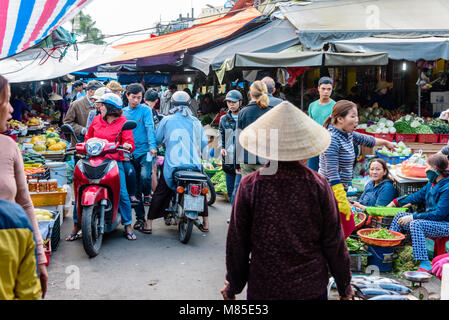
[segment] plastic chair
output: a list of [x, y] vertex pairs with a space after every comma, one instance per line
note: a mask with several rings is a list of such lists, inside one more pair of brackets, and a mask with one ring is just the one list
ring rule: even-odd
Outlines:
[[439, 238], [428, 238], [434, 241], [434, 257], [444, 254], [446, 251], [446, 242], [449, 241], [449, 237], [443, 237]]

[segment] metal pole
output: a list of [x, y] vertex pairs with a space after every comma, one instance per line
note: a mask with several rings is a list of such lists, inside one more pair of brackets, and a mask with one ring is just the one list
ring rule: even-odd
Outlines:
[[304, 77], [305, 71], [301, 76], [301, 110], [304, 111]]
[[420, 84], [421, 80], [421, 70], [419, 67], [418, 72], [419, 70], [418, 87], [418, 117], [421, 117], [421, 82]]

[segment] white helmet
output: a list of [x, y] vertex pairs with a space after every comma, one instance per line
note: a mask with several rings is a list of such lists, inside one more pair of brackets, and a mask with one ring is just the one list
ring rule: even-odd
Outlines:
[[189, 94], [184, 91], [177, 91], [172, 95], [171, 100], [173, 104], [173, 106], [181, 106], [179, 105], [189, 106], [191, 98], [190, 98]]

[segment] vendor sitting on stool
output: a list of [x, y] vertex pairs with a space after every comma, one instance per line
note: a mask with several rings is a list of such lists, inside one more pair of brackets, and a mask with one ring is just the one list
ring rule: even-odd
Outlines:
[[406, 230], [411, 232], [412, 243], [414, 259], [421, 262], [418, 271], [430, 272], [431, 266], [427, 253], [426, 242], [426, 237], [431, 238], [449, 237], [449, 180], [448, 159], [440, 154], [434, 154], [428, 158], [426, 165], [426, 174], [429, 181], [422, 189], [413, 194], [395, 199], [387, 206], [392, 207], [397, 207], [409, 204], [416, 204], [425, 203], [427, 208], [425, 212], [421, 213], [407, 213], [403, 212], [399, 213], [395, 216], [391, 225], [390, 230], [397, 231]]
[[397, 192], [392, 182], [388, 177], [389, 173], [387, 165], [385, 161], [376, 157], [375, 159], [371, 160], [369, 168], [369, 174], [371, 179], [366, 185], [363, 193], [360, 198], [358, 202], [354, 202], [353, 206], [360, 209], [364, 211], [367, 206], [371, 207], [376, 206], [386, 206], [397, 196]]

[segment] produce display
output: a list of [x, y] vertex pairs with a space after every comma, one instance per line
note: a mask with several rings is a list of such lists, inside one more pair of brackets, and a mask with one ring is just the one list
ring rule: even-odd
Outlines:
[[402, 141], [398, 143], [394, 143], [395, 145], [395, 151], [393, 152], [390, 151], [384, 146], [379, 152], [388, 156], [408, 156], [411, 154], [411, 150], [412, 149], [408, 148]]
[[226, 177], [225, 172], [220, 170], [211, 178], [211, 180], [215, 185], [215, 191], [219, 193], [227, 193], [226, 182]]
[[396, 273], [401, 273], [407, 271], [416, 271], [418, 267], [420, 262], [414, 259], [412, 246], [407, 246], [398, 253], [398, 259], [396, 259], [393, 263], [393, 271]]
[[48, 221], [53, 220], [54, 216], [53, 215], [50, 211], [42, 209], [36, 209], [35, 207], [34, 212], [35, 210], [36, 219], [39, 221]]
[[39, 126], [41, 125], [41, 118], [37, 117], [33, 117], [29, 119], [26, 123], [26, 124], [28, 127]]
[[59, 134], [51, 130], [47, 130], [47, 134], [35, 136], [31, 138], [30, 143], [34, 145], [32, 148], [35, 152], [56, 151], [63, 151], [67, 148], [67, 143], [59, 138]]
[[394, 126], [394, 122], [383, 117], [378, 120], [377, 124], [372, 124], [370, 125], [366, 124], [362, 124], [357, 127], [359, 129], [365, 129], [367, 132], [372, 133], [380, 133], [389, 134], [396, 133], [396, 129]]
[[415, 115], [411, 114], [412, 115], [407, 115], [402, 117], [397, 121], [394, 124], [397, 133], [409, 133], [426, 134], [430, 134], [434, 133], [429, 125], [420, 117], [416, 117]]
[[26, 128], [27, 126], [21, 122], [16, 120], [10, 120], [8, 123], [10, 128], [14, 130], [20, 130]]
[[429, 121], [428, 120], [427, 124], [431, 129], [434, 133], [445, 134], [449, 134], [449, 124], [444, 121], [445, 120], [437, 119], [433, 119]]
[[352, 253], [362, 252], [366, 252], [366, 250], [364, 248], [364, 243], [356, 239], [354, 239], [350, 237], [349, 236], [346, 240], [346, 244], [349, 252]]
[[394, 239], [398, 238], [398, 237], [389, 232], [386, 228], [381, 228], [380, 230], [371, 232], [371, 233], [364, 235], [371, 238], [380, 239]]

